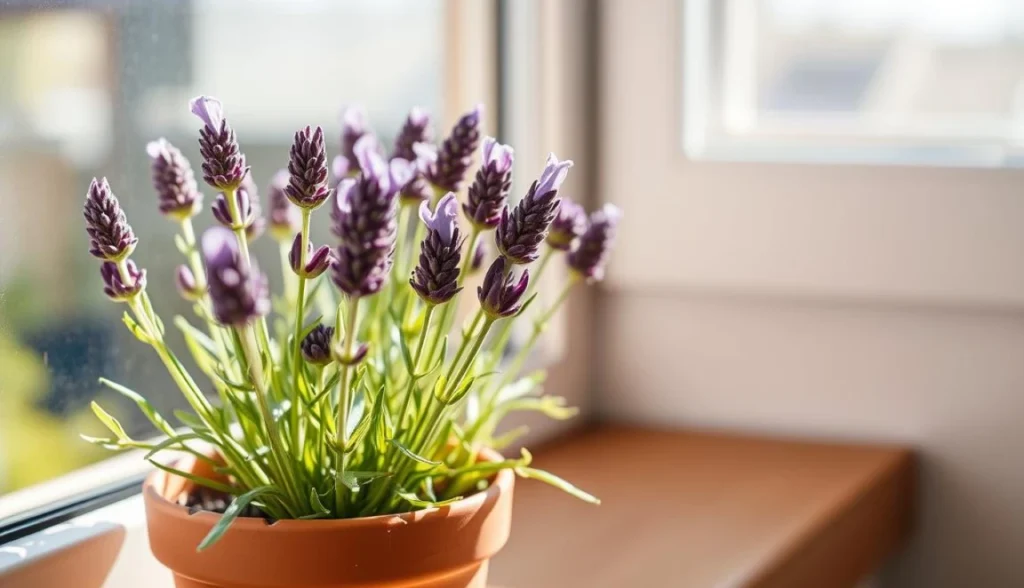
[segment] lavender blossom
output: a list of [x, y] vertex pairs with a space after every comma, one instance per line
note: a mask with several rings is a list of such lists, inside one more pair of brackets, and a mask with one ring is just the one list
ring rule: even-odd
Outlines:
[[306, 336], [302, 341], [300, 346], [302, 355], [307, 362], [322, 366], [332, 363], [331, 344], [334, 334], [334, 327], [321, 324], [317, 324]]
[[291, 148], [288, 169], [290, 176], [285, 192], [291, 202], [300, 208], [311, 209], [318, 208], [329, 197], [328, 180], [328, 171], [323, 131], [319, 126], [314, 130], [307, 126], [294, 134], [294, 142]]
[[511, 173], [514, 156], [513, 149], [507, 145], [500, 144], [493, 137], [486, 137], [483, 143], [483, 162], [468, 190], [468, 200], [463, 206], [463, 210], [468, 220], [481, 230], [493, 229], [499, 223], [511, 184]]
[[621, 217], [621, 210], [611, 204], [606, 204], [603, 208], [593, 213], [590, 218], [589, 226], [580, 238], [579, 245], [568, 257], [568, 264], [573, 271], [589, 281], [601, 281], [604, 276], [604, 268], [613, 245], [617, 225]]
[[404, 159], [408, 161], [413, 161], [418, 157], [413, 147], [418, 143], [430, 143], [433, 139], [433, 134], [430, 124], [430, 117], [424, 110], [415, 106], [410, 112], [395, 140], [395, 146], [391, 157]]
[[366, 296], [378, 292], [383, 285], [391, 268], [397, 230], [395, 202], [398, 190], [409, 180], [413, 172], [408, 162], [399, 158], [387, 163], [374, 148], [374, 144], [363, 139], [357, 147], [361, 172], [359, 178], [343, 180], [337, 187], [336, 205], [332, 213], [332, 230], [341, 241], [335, 253], [335, 260], [332, 266], [332, 278], [339, 289], [351, 296]]
[[457, 225], [458, 203], [454, 193], [450, 192], [441, 199], [433, 213], [430, 211], [428, 202], [422, 202], [419, 215], [428, 229], [427, 237], [422, 241], [418, 265], [414, 270], [410, 285], [426, 303], [435, 305], [444, 303], [452, 299], [462, 288], [458, 286], [459, 266], [462, 242]]
[[176, 287], [180, 295], [186, 300], [192, 301], [197, 300], [202, 297], [205, 287], [198, 284], [195, 276], [191, 270], [185, 265], [179, 265], [176, 270], [175, 277], [175, 281]]
[[99, 180], [92, 178], [84, 206], [84, 215], [86, 222], [86, 229], [90, 239], [90, 253], [97, 258], [115, 262], [127, 258], [134, 250], [138, 241], [131, 227], [127, 222], [125, 214], [113, 193], [106, 178]]
[[204, 161], [202, 167], [204, 180], [214, 188], [224, 191], [231, 191], [237, 189], [249, 171], [244, 154], [241, 153], [234, 131], [224, 118], [223, 109], [220, 101], [212, 97], [200, 96], [190, 100], [190, 111], [202, 120], [204, 126], [200, 130], [200, 151]]
[[241, 257], [238, 243], [231, 231], [217, 226], [206, 231], [202, 238], [202, 251], [206, 264], [210, 298], [213, 308], [213, 315], [218, 322], [225, 325], [242, 326], [258, 316], [266, 315], [270, 309], [270, 299], [266, 277], [254, 266], [246, 265]]
[[268, 223], [271, 236], [279, 242], [286, 242], [301, 229], [301, 217], [299, 209], [290, 202], [285, 193], [285, 188], [288, 184], [290, 175], [287, 170], [282, 169], [277, 172], [272, 179], [268, 189], [269, 214]]
[[341, 117], [342, 126], [341, 147], [341, 156], [345, 158], [350, 167], [358, 161], [355, 145], [365, 136], [372, 136], [367, 119], [365, 111], [361, 108], [357, 106], [351, 106], [343, 110]]
[[528, 287], [529, 281], [529, 273], [527, 269], [523, 271], [517, 283], [513, 284], [513, 275], [511, 271], [506, 272], [506, 260], [499, 256], [492, 263], [486, 274], [482, 283], [477, 289], [478, 297], [483, 311], [494, 319], [515, 315], [521, 308], [520, 300]]
[[123, 301], [131, 299], [144, 289], [146, 284], [146, 270], [138, 268], [131, 259], [125, 261], [125, 275], [122, 274], [117, 262], [105, 261], [101, 266], [101, 274], [104, 284], [104, 293], [114, 301]]
[[527, 194], [511, 213], [505, 207], [497, 228], [496, 241], [500, 253], [512, 263], [518, 265], [525, 265], [537, 260], [539, 246], [546, 238], [548, 229], [554, 217], [560, 202], [557, 198], [558, 189], [565, 180], [568, 170], [574, 164], [568, 160], [561, 162], [551, 153], [540, 178], [532, 185]]
[[152, 182], [158, 196], [160, 213], [180, 221], [196, 216], [201, 208], [203, 197], [198, 190], [191, 165], [181, 152], [164, 138], [147, 143], [146, 150], [151, 159], [151, 168]]
[[477, 105], [473, 110], [462, 116], [453, 128], [450, 135], [444, 140], [438, 153], [437, 161], [431, 166], [427, 175], [427, 179], [440, 189], [447, 191], [458, 192], [461, 188], [467, 172], [472, 162], [472, 156], [478, 147], [480, 135], [479, 129], [482, 115], [482, 105]]
[[425, 143], [417, 143], [412, 146], [415, 157], [412, 161], [412, 165], [414, 172], [412, 178], [400, 189], [399, 200], [401, 206], [419, 206], [422, 202], [430, 200], [434, 197], [434, 189], [426, 178], [429, 168], [437, 161], [437, 152], [435, 146]]
[[550, 228], [547, 238], [548, 245], [557, 250], [568, 251], [574, 249], [580, 236], [586, 231], [588, 223], [586, 213], [583, 207], [567, 198], [562, 200]]
[[331, 177], [329, 181], [329, 185], [331, 189], [334, 189], [341, 180], [347, 177], [350, 166], [350, 163], [348, 159], [341, 155], [337, 155], [332, 159], [331, 168]]
[[327, 245], [317, 248], [314, 253], [314, 247], [312, 243], [307, 241], [306, 258], [306, 265], [301, 265], [300, 254], [301, 250], [302, 234], [300, 233], [295, 235], [292, 246], [289, 253], [289, 262], [292, 269], [297, 275], [308, 279], [312, 279], [319, 276], [328, 269], [332, 261], [331, 251]]

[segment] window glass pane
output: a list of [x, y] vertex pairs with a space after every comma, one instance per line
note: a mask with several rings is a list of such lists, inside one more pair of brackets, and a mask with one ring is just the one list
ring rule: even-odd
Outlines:
[[[185, 403], [152, 350], [136, 342], [119, 321], [123, 308], [104, 298], [97, 261], [88, 255], [81, 208], [90, 177], [107, 175], [141, 241], [134, 257], [148, 269], [150, 296], [165, 318], [191, 311], [175, 292], [172, 275], [181, 258], [171, 243], [176, 227], [158, 214], [145, 143], [162, 135], [179, 147], [198, 169], [197, 121], [188, 111], [187, 100], [200, 93], [221, 97], [261, 189], [286, 162], [293, 131], [306, 124], [324, 125], [331, 157], [337, 152], [340, 133], [339, 108], [350, 103], [364, 106], [378, 135], [388, 145], [411, 107], [419, 105], [440, 116], [442, 99], [443, 18], [441, 0], [248, 0], [27, 2], [23, 0], [0, 0], [0, 231], [0, 495], [36, 483], [110, 455], [79, 440], [78, 434], [101, 434], [89, 410], [89, 401], [100, 397], [131, 433], [143, 436], [153, 431], [136, 409], [96, 383], [101, 374], [145, 394], [166, 415]], [[267, 262], [278, 259], [277, 245], [265, 236], [254, 244], [255, 254]], [[327, 241], [327, 214], [314, 216], [313, 240]], [[208, 210], [195, 219], [198, 232], [212, 223]], [[272, 282], [281, 278], [278, 263], [264, 264]], [[172, 347], [183, 349], [180, 335], [167, 325]], [[208, 204], [214, 191], [202, 185]]]
[[687, 89], [687, 150], [693, 155], [822, 161], [865, 161], [996, 166], [1021, 164], [1024, 145], [1024, 4], [1010, 0], [912, 0], [897, 3], [878, 0], [729, 0], [721, 2], [686, 2], [685, 83], [698, 89]]

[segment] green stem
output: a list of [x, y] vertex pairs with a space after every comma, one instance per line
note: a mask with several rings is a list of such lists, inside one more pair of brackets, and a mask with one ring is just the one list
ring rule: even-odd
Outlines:
[[409, 381], [402, 407], [396, 422], [398, 429], [402, 428], [411, 400], [415, 386], [416, 376], [420, 368], [423, 347], [428, 333], [432, 316], [435, 306], [433, 305], [428, 305], [425, 314], [424, 321], [415, 352], [412, 358], [413, 372], [409, 374]]
[[336, 434], [338, 438], [336, 443], [337, 459], [336, 478], [335, 482], [336, 514], [340, 518], [343, 512], [345, 503], [345, 487], [343, 480], [347, 460], [348, 438], [348, 430], [347, 423], [352, 394], [350, 388], [350, 366], [347, 362], [351, 355], [352, 347], [356, 337], [356, 322], [360, 298], [356, 296], [351, 296], [348, 301], [348, 307], [345, 318], [346, 323], [345, 328], [342, 359], [346, 362], [341, 364], [341, 386], [337, 410], [336, 429]]
[[297, 450], [301, 448], [299, 411], [300, 395], [300, 381], [304, 372], [300, 369], [301, 355], [301, 342], [300, 337], [303, 329], [306, 279], [303, 274], [306, 263], [307, 249], [309, 241], [310, 219], [310, 210], [302, 207], [302, 231], [300, 239], [298, 284], [296, 306], [295, 325], [293, 339], [292, 367], [294, 375], [291, 414], [292, 444]]
[[257, 403], [263, 419], [271, 449], [271, 459], [277, 467], [284, 491], [294, 503], [298, 506], [303, 504], [303, 497], [299, 492], [293, 476], [292, 470], [286, 466], [287, 455], [281, 443], [281, 437], [268, 400], [269, 392], [263, 377], [262, 369], [262, 360], [258, 350], [255, 332], [250, 325], [237, 328], [248, 368], [250, 379], [256, 389]]

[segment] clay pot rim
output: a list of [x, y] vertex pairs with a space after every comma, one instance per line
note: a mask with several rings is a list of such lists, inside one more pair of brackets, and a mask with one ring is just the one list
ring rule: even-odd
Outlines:
[[[410, 523], [443, 511], [447, 517], [471, 516], [489, 502], [493, 504], [502, 495], [511, 492], [516, 477], [512, 469], [502, 469], [490, 478], [491, 482], [485, 489], [448, 504], [400, 513], [341, 519], [282, 519], [270, 521], [264, 518], [248, 517], [238, 517], [230, 524], [234, 529], [254, 531], [261, 529], [293, 532], [307, 530], [317, 531], [355, 529], [396, 524], [402, 521]], [[200, 520], [209, 519], [214, 524], [223, 514], [204, 510], [191, 511], [188, 507], [172, 502], [162, 495], [157, 486], [172, 475], [159, 469], [147, 476], [143, 484], [143, 493], [150, 504], [169, 516]], [[503, 456], [492, 450], [484, 448], [479, 453], [485, 461], [503, 461]]]

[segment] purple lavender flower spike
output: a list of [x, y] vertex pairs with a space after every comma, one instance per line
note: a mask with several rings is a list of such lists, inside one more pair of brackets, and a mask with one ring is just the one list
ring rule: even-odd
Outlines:
[[268, 217], [269, 232], [274, 239], [280, 242], [285, 242], [292, 238], [301, 228], [301, 217], [299, 209], [291, 203], [285, 193], [285, 188], [289, 182], [290, 175], [287, 170], [281, 169], [272, 177], [268, 190], [269, 213]]
[[195, 216], [201, 208], [203, 196], [198, 189], [190, 163], [181, 152], [164, 138], [147, 143], [146, 150], [151, 159], [151, 168], [152, 182], [158, 197], [160, 212], [168, 217], [181, 221]]
[[202, 297], [205, 288], [199, 285], [193, 272], [186, 265], [179, 265], [176, 270], [175, 277], [175, 284], [180, 295], [186, 300], [192, 301], [197, 300]]
[[449, 192], [439, 201], [433, 213], [427, 202], [421, 203], [419, 214], [421, 219], [427, 227], [429, 231], [436, 232], [444, 245], [450, 245], [458, 231], [457, 227], [458, 203], [454, 193]]
[[557, 198], [558, 190], [565, 178], [568, 170], [572, 165], [571, 161], [559, 162], [552, 153], [549, 158], [540, 179], [534, 182], [526, 195], [510, 213], [506, 205], [497, 227], [496, 242], [499, 252], [512, 263], [518, 265], [526, 265], [536, 260], [539, 256], [539, 244], [545, 240], [549, 228], [560, 202]]
[[218, 190], [227, 191], [235, 190], [241, 183], [249, 170], [244, 156], [241, 152], [234, 132], [224, 117], [221, 102], [212, 97], [200, 96], [190, 101], [190, 110], [205, 124], [200, 130], [200, 151], [204, 161], [202, 167], [204, 180]]
[[561, 202], [550, 228], [547, 238], [548, 245], [555, 249], [563, 251], [569, 251], [575, 248], [579, 238], [587, 228], [588, 222], [585, 210], [572, 200], [565, 198]]
[[611, 204], [607, 204], [602, 208], [592, 214], [589, 222], [589, 226], [580, 238], [579, 245], [568, 257], [568, 263], [572, 271], [589, 281], [601, 281], [604, 276], [604, 269], [613, 246], [617, 225], [621, 217], [621, 210]]
[[420, 215], [428, 230], [427, 237], [422, 241], [419, 262], [409, 283], [425, 303], [434, 305], [442, 304], [452, 299], [462, 288], [458, 286], [459, 266], [463, 241], [460, 237], [456, 219], [458, 212], [458, 205], [455, 194], [449, 192], [437, 205], [436, 209], [432, 214], [426, 201], [421, 204]]
[[307, 126], [294, 134], [294, 142], [291, 148], [288, 169], [290, 176], [289, 183], [285, 190], [286, 195], [297, 207], [308, 209], [316, 209], [329, 197], [328, 180], [328, 171], [323, 131], [319, 126], [314, 130]]
[[372, 136], [367, 119], [365, 111], [361, 108], [356, 106], [351, 106], [343, 110], [341, 117], [342, 126], [341, 149], [341, 155], [351, 164], [357, 162], [355, 147], [358, 141], [365, 136]]
[[413, 148], [416, 143], [430, 143], [433, 139], [433, 134], [430, 124], [430, 117], [424, 110], [415, 106], [410, 112], [396, 138], [392, 158], [401, 158], [412, 162], [418, 157]]
[[292, 270], [298, 275], [305, 278], [310, 279], [316, 278], [329, 268], [332, 260], [330, 248], [326, 246], [321, 246], [315, 250], [311, 242], [307, 242], [306, 258], [307, 262], [304, 267], [300, 265], [300, 258], [302, 234], [300, 233], [295, 236], [289, 255], [289, 260]]
[[127, 276], [122, 276], [116, 262], [106, 261], [101, 265], [101, 274], [104, 284], [104, 292], [111, 300], [120, 301], [130, 300], [145, 288], [146, 282], [146, 270], [140, 270], [132, 260], [127, 260], [125, 264]]
[[90, 241], [90, 253], [97, 258], [115, 262], [127, 258], [134, 250], [138, 241], [126, 219], [125, 213], [113, 193], [106, 178], [99, 180], [93, 177], [87, 194], [83, 211], [86, 222], [86, 228]]
[[334, 334], [334, 327], [318, 324], [312, 329], [302, 341], [300, 346], [302, 355], [307, 362], [321, 366], [330, 364], [333, 360], [331, 352], [331, 344]]
[[527, 269], [523, 271], [517, 283], [513, 284], [514, 280], [511, 270], [506, 273], [506, 260], [499, 256], [492, 263], [477, 291], [481, 307], [486, 314], [495, 319], [511, 316], [519, 312], [521, 306], [520, 301], [529, 284], [529, 273]]
[[338, 155], [333, 158], [331, 165], [331, 176], [329, 184], [332, 189], [337, 186], [338, 183], [347, 176], [350, 167], [350, 163], [348, 159], [342, 155]]
[[221, 324], [239, 326], [246, 324], [257, 317], [267, 314], [270, 309], [270, 299], [266, 277], [254, 266], [247, 266], [241, 257], [237, 240], [231, 231], [217, 226], [206, 231], [202, 238], [202, 250], [207, 269], [207, 278], [214, 317]]
[[511, 184], [511, 175], [514, 153], [511, 147], [498, 143], [493, 137], [486, 137], [483, 143], [483, 161], [468, 191], [468, 200], [463, 206], [463, 210], [468, 220], [481, 230], [493, 229], [499, 223]]
[[332, 211], [332, 231], [340, 240], [332, 267], [332, 279], [339, 289], [351, 296], [365, 296], [374, 294], [381, 289], [391, 269], [397, 230], [395, 201], [398, 191], [408, 178], [409, 164], [403, 160], [397, 159], [388, 164], [375, 149], [362, 148], [357, 150], [362, 170], [358, 178], [342, 180], [337, 187], [336, 205]]
[[429, 168], [437, 160], [437, 152], [435, 146], [425, 143], [415, 143], [412, 148], [415, 157], [412, 161], [412, 177], [399, 191], [399, 201], [401, 206], [419, 206], [421, 202], [430, 200], [435, 196], [435, 191], [426, 178]]
[[426, 178], [438, 188], [447, 191], [458, 192], [461, 188], [467, 172], [472, 162], [472, 156], [479, 144], [482, 113], [482, 105], [477, 105], [473, 110], [462, 116], [453, 128], [450, 135], [444, 140], [438, 153], [438, 160], [431, 166]]

